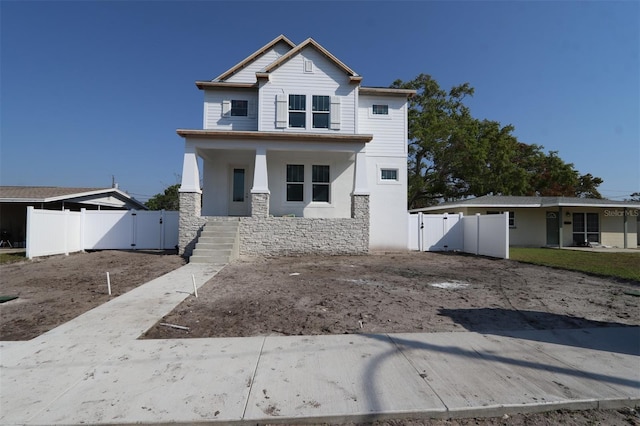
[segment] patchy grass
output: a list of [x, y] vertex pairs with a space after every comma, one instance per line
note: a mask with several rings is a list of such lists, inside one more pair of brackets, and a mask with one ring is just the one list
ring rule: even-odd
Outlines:
[[510, 247], [510, 259], [522, 262], [565, 269], [618, 278], [633, 280], [640, 282], [640, 253], [611, 253], [565, 250], [542, 248], [518, 248]]
[[8, 253], [0, 253], [0, 264], [3, 264], [16, 262], [21, 261], [26, 259], [26, 256], [24, 251], [20, 252]]

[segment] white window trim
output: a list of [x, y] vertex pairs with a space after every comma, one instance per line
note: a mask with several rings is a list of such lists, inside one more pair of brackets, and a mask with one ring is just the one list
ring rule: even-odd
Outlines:
[[[401, 169], [397, 165], [377, 164], [377, 183], [383, 185], [402, 185], [401, 178]], [[389, 179], [382, 179], [382, 170], [396, 170], [397, 179], [393, 180]]]
[[[252, 118], [256, 118], [256, 104], [255, 100], [251, 99], [241, 99], [236, 98], [232, 99], [224, 99], [222, 102], [221, 117], [225, 118], [242, 119]], [[237, 116], [232, 116], [232, 101], [247, 101], [247, 115], [245, 116], [235, 115]]]
[[[386, 120], [390, 120], [392, 119], [391, 114], [392, 116], [391, 111], [392, 111], [391, 107], [388, 103], [376, 102], [372, 102], [368, 107], [367, 109], [369, 118], [376, 119]], [[385, 114], [373, 114], [373, 105], [386, 105], [388, 109], [388, 114], [384, 115]]]
[[[312, 207], [334, 207], [333, 201], [334, 197], [334, 180], [332, 173], [335, 168], [334, 162], [310, 162], [308, 161], [300, 162], [293, 160], [293, 161], [285, 163], [285, 171], [283, 189], [283, 202], [281, 207], [305, 206]], [[287, 201], [287, 184], [289, 183], [286, 179], [286, 166], [291, 164], [304, 165], [303, 196], [303, 201]], [[330, 180], [328, 184], [329, 188], [329, 202], [319, 201], [312, 201], [313, 193], [312, 170], [314, 165], [322, 165], [329, 166], [329, 172]]]
[[[276, 95], [276, 128], [281, 128], [294, 131], [325, 132], [340, 130], [341, 122], [341, 98], [332, 94], [320, 93], [310, 93], [294, 91], [293, 92]], [[306, 99], [305, 104], [305, 127], [291, 127], [289, 124], [289, 95], [305, 95]], [[329, 118], [329, 126], [326, 128], [317, 128], [313, 127], [313, 96], [328, 96], [330, 99], [330, 108], [328, 112]]]

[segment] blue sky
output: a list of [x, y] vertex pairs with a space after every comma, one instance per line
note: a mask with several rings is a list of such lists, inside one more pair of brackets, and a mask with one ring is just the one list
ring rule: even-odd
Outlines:
[[178, 128], [202, 128], [202, 95], [193, 82], [214, 78], [281, 33], [297, 44], [310, 36], [364, 77], [363, 86], [387, 86], [397, 79], [409, 80], [421, 73], [431, 74], [444, 89], [468, 81], [476, 90], [468, 104], [474, 116], [516, 126], [515, 135], [523, 142], [543, 145], [581, 172], [603, 177], [602, 194], [619, 200], [640, 189], [640, 2], [586, 1], [487, 2], [483, 1], [286, 2], [142, 1], [62, 2], [0, 1], [0, 184], [110, 187], [113, 174], [120, 187], [142, 201], [180, 180], [184, 142], [174, 131]]

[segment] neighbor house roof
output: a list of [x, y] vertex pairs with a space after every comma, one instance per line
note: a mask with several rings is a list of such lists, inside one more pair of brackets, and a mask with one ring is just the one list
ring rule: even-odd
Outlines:
[[450, 209], [471, 207], [482, 208], [531, 208], [554, 207], [577, 207], [626, 208], [640, 209], [640, 202], [626, 201], [618, 201], [603, 199], [582, 198], [574, 197], [549, 197], [527, 196], [498, 196], [488, 195], [475, 198], [452, 202], [444, 203], [428, 207], [410, 210], [410, 212], [417, 212], [436, 211], [444, 209]]
[[[67, 187], [41, 186], [0, 186], [0, 202], [5, 203], [37, 203], [60, 202], [68, 202], [94, 204], [98, 204], [101, 202], [92, 200], [96, 200], [102, 197], [113, 197], [122, 201], [131, 208], [147, 210], [146, 206], [126, 193], [116, 188]], [[104, 205], [108, 205], [105, 201]]]

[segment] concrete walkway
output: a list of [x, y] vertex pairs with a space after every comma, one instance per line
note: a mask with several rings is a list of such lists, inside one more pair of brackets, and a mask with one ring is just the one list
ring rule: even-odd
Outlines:
[[263, 422], [355, 421], [403, 417], [441, 417], [500, 416], [506, 413], [539, 411], [563, 408], [613, 408], [640, 405], [640, 327], [540, 331], [535, 330], [479, 334], [470, 332], [366, 335], [288, 336], [207, 339], [135, 340], [193, 291], [192, 274], [199, 287], [215, 275], [220, 267], [190, 264], [148, 283], [28, 342], [0, 342], [0, 424], [102, 424], [232, 422], [252, 424]]

